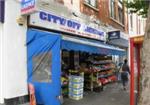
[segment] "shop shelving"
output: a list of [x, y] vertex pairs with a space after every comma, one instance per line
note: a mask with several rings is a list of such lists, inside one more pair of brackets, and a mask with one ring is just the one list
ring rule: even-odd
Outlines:
[[106, 78], [114, 75], [114, 72], [113, 74], [101, 75], [98, 76], [98, 78]]
[[[85, 75], [85, 87], [83, 88], [90, 89], [92, 92], [94, 88], [97, 88], [102, 86], [100, 82], [98, 80], [98, 72], [92, 72], [92, 74], [91, 72], [89, 76], [89, 73], [85, 73], [84, 77]], [[94, 76], [96, 73], [96, 77]], [[87, 85], [88, 83], [88, 87]], [[87, 77], [89, 78], [86, 78]]]
[[[88, 88], [87, 86], [84, 87], [91, 90], [92, 92], [94, 88], [101, 87], [99, 88], [103, 87], [103, 85], [112, 81], [115, 81], [113, 80], [108, 79], [112, 76], [115, 76], [115, 66], [113, 62], [109, 60], [110, 61], [104, 61], [92, 62], [92, 64], [95, 68], [97, 65], [97, 68], [100, 68], [96, 70], [93, 68], [92, 67], [89, 71], [89, 73], [85, 73], [85, 80], [85, 84], [88, 84]], [[101, 82], [101, 78], [105, 79], [108, 81], [104, 83]], [[98, 67], [100, 64], [100, 66], [105, 65], [103, 66], [107, 65], [107, 66], [106, 68], [102, 68]], [[87, 75], [88, 78], [86, 78]]]

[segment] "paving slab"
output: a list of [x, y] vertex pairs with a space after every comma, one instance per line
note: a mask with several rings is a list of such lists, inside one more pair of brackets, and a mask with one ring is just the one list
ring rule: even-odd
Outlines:
[[129, 93], [129, 89], [125, 91], [122, 88], [122, 87], [121, 83], [114, 83], [106, 85], [106, 88], [105, 86], [104, 91], [98, 92], [85, 92], [84, 97], [83, 99], [79, 100], [78, 101], [67, 98], [64, 99], [64, 104], [62, 105], [129, 105], [130, 101]]

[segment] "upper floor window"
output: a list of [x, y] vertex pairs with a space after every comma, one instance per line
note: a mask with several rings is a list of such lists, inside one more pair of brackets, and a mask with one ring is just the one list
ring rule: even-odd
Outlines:
[[115, 6], [115, 0], [110, 0], [110, 16], [115, 19], [116, 19]]
[[124, 16], [123, 3], [121, 0], [119, 0], [118, 5], [118, 19], [120, 23], [124, 24]]
[[[110, 0], [110, 17], [116, 20], [117, 22], [122, 24], [123, 26], [124, 24], [124, 17], [125, 19], [124, 14], [124, 9], [123, 0], [116, 0], [118, 1], [114, 0]], [[116, 11], [117, 11], [117, 12], [116, 13]]]
[[132, 31], [133, 28], [133, 17], [131, 13], [130, 18], [130, 27]]
[[96, 8], [97, 8], [97, 0], [85, 0], [86, 3]]

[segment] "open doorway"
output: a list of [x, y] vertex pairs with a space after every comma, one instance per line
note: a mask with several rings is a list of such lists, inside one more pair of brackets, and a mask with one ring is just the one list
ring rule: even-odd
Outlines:
[[[35, 95], [37, 104], [46, 105], [60, 105], [61, 94], [63, 95], [64, 101], [63, 105], [98, 105], [101, 103], [105, 105], [128, 105], [129, 101], [129, 96], [127, 91], [123, 91], [121, 83], [119, 83], [117, 77], [118, 72], [116, 62], [113, 61], [113, 55], [124, 55], [124, 51], [121, 49], [115, 48], [112, 46], [107, 45], [103, 43], [97, 42], [93, 42], [90, 40], [87, 41], [79, 39], [72, 38], [73, 41], [62, 40], [59, 34], [58, 34], [30, 29], [27, 34], [28, 68], [28, 82], [33, 84], [35, 88]], [[46, 70], [50, 71], [48, 73], [44, 73], [48, 71]], [[41, 70], [43, 75], [41, 76]], [[81, 43], [76, 43], [79, 42]]]
[[115, 62], [114, 57], [109, 55], [105, 55], [86, 53], [88, 52], [62, 50], [62, 55], [61, 53], [62, 59], [62, 65], [61, 82], [62, 86], [63, 104], [61, 105], [98, 105], [101, 103], [105, 105], [129, 105], [129, 86], [127, 91], [124, 91], [122, 87], [121, 81], [119, 75], [120, 66], [119, 62]]

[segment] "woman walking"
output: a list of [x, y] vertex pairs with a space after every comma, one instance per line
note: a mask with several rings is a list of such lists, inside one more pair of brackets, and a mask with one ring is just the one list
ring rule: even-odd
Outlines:
[[126, 60], [125, 58], [124, 63], [122, 67], [121, 80], [122, 78], [123, 89], [126, 90], [127, 89], [128, 79], [129, 81], [128, 74], [130, 74], [130, 72], [129, 67], [127, 63], [127, 58]]

